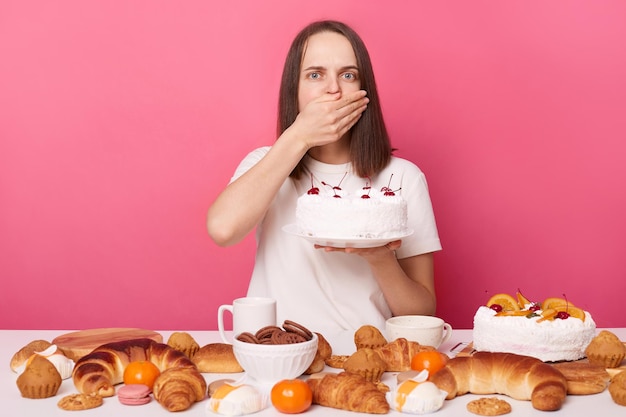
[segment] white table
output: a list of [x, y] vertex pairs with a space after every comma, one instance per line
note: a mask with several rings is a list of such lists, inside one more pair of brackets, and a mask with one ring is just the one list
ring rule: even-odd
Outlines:
[[[57, 407], [57, 402], [64, 396], [77, 392], [71, 379], [64, 380], [56, 396], [51, 398], [34, 400], [22, 398], [15, 383], [17, 375], [10, 370], [9, 363], [14, 353], [29, 342], [36, 339], [50, 340], [69, 331], [33, 330], [0, 330], [0, 359], [5, 365], [0, 367], [0, 413], [4, 416], [18, 416], [37, 417], [44, 416], [83, 417], [94, 416], [98, 417], [167, 416], [181, 415], [190, 416], [220, 416], [206, 410], [207, 400], [197, 403], [188, 410], [174, 414], [167, 411], [154, 400], [146, 405], [133, 407], [121, 405], [116, 397], [105, 398], [102, 406], [89, 410], [77, 412], [68, 412]], [[529, 401], [517, 401], [507, 397], [498, 395], [509, 402], [514, 411], [506, 416], [551, 416], [583, 417], [596, 416], [609, 417], [626, 415], [626, 407], [620, 406], [613, 402], [607, 390], [599, 394], [586, 396], [569, 396], [560, 411], [546, 413], [535, 410]], [[466, 405], [470, 400], [480, 397], [468, 394], [445, 402], [443, 408], [433, 415], [439, 417], [452, 417], [475, 416], [466, 410]], [[333, 347], [333, 354], [348, 354], [353, 353], [352, 334], [340, 334], [332, 335], [324, 334]], [[453, 351], [451, 349], [461, 343], [471, 342], [471, 330], [455, 330], [451, 339], [440, 347], [441, 351], [451, 356], [455, 355], [462, 345]], [[361, 414], [314, 405], [304, 415], [309, 416], [338, 416], [353, 417]], [[217, 331], [189, 331], [200, 345], [221, 341]], [[226, 377], [237, 379], [241, 374], [203, 374], [208, 382]], [[259, 417], [281, 415], [272, 406], [254, 415]], [[626, 328], [610, 329], [619, 336], [621, 340], [626, 340]], [[387, 373], [383, 381], [393, 385], [397, 374]], [[170, 331], [160, 331], [165, 342], [171, 333]], [[409, 415], [391, 411], [389, 415]]]

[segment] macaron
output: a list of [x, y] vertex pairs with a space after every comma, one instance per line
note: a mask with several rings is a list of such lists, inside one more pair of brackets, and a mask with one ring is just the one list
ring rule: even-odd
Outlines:
[[117, 390], [117, 395], [120, 403], [127, 405], [142, 405], [147, 403], [151, 401], [150, 395], [151, 391], [149, 387], [145, 385], [141, 384], [129, 384], [121, 387]]

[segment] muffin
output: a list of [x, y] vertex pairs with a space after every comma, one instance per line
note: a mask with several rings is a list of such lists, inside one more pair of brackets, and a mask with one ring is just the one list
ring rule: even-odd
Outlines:
[[23, 373], [19, 375], [16, 382], [21, 394], [23, 398], [31, 398], [35, 399], [52, 397], [56, 394], [61, 384], [62, 380], [61, 376], [53, 364], [48, 360], [42, 356], [38, 355], [34, 355], [26, 367]]
[[614, 333], [603, 329], [590, 343], [587, 347], [585, 351], [589, 361], [591, 364], [603, 366], [606, 368], [615, 368], [619, 366], [626, 355], [626, 347]]
[[367, 380], [374, 383], [378, 383], [386, 369], [386, 364], [379, 354], [372, 349], [368, 348], [361, 348], [351, 355], [344, 363], [343, 368], [346, 372], [354, 374], [359, 374]]
[[185, 332], [173, 332], [170, 336], [167, 342], [169, 346], [184, 353], [187, 357], [191, 359], [196, 354], [200, 347], [193, 337], [189, 333]]
[[384, 346], [388, 343], [386, 339], [382, 334], [379, 329], [373, 326], [369, 325], [364, 325], [357, 330], [354, 335], [354, 342], [357, 350], [364, 348], [368, 348], [373, 349]]
[[613, 400], [616, 403], [623, 406], [626, 406], [626, 371], [622, 371], [614, 376], [609, 385], [608, 389]]

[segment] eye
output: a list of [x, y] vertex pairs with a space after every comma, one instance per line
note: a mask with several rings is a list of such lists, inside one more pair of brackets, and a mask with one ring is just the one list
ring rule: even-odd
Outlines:
[[321, 74], [318, 72], [310, 72], [307, 77], [310, 79], [316, 80], [321, 78]]
[[358, 79], [357, 74], [352, 72], [346, 72], [341, 75], [342, 78], [348, 81], [354, 81]]

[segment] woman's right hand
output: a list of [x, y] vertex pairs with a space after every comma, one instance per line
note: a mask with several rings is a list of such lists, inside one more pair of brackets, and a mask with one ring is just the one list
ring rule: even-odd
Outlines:
[[301, 111], [294, 122], [288, 129], [290, 133], [304, 141], [307, 149], [318, 146], [322, 146], [339, 140], [354, 126], [366, 109], [369, 101], [364, 90], [360, 90], [355, 92], [343, 95], [339, 93], [327, 93], [309, 102]]

